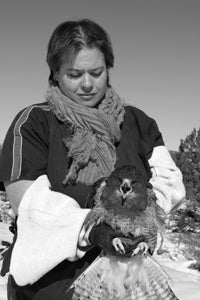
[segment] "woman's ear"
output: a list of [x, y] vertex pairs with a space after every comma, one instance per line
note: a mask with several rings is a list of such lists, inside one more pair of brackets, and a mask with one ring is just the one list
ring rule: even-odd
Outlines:
[[48, 81], [49, 81], [50, 86], [53, 86], [51, 85], [56, 86], [57, 84], [57, 72], [55, 73], [51, 70]]
[[49, 81], [49, 85], [52, 86], [58, 86], [57, 72], [55, 72], [55, 73], [51, 70], [48, 81]]
[[53, 79], [56, 83], [58, 81], [57, 74], [57, 73], [56, 71], [53, 75]]

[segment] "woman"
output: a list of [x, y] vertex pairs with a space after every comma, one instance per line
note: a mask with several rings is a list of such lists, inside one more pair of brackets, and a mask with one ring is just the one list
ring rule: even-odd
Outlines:
[[[99, 25], [87, 19], [76, 21], [70, 21], [60, 24], [54, 31], [49, 42], [47, 54], [47, 62], [50, 68], [49, 85], [45, 102], [30, 106], [22, 110], [16, 117], [10, 127], [4, 141], [0, 163], [0, 180], [4, 181], [8, 198], [17, 217], [17, 228], [16, 241], [11, 258], [8, 292], [8, 299], [71, 299], [71, 295], [66, 296], [67, 287], [94, 259], [102, 248], [113, 251], [111, 241], [115, 234], [111, 229], [103, 224], [93, 228], [90, 232], [84, 232], [82, 225], [89, 210], [87, 206], [87, 200], [91, 185], [103, 177], [108, 177], [114, 168], [123, 165], [136, 165], [146, 179], [150, 181], [156, 194], [158, 203], [167, 213], [184, 197], [185, 193], [181, 173], [172, 160], [165, 146], [160, 132], [154, 120], [140, 110], [130, 106], [125, 106], [113, 88], [109, 85], [109, 70], [114, 66], [114, 56], [110, 40], [106, 32]], [[132, 246], [127, 245], [126, 252], [130, 252]]]

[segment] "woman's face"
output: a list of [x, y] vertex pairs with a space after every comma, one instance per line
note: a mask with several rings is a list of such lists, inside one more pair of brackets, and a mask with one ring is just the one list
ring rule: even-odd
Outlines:
[[61, 66], [55, 77], [62, 92], [73, 101], [79, 104], [89, 107], [95, 107], [102, 99], [105, 93], [107, 85], [107, 79], [108, 75], [106, 66], [104, 56], [100, 50], [96, 48], [85, 48], [81, 49], [72, 61], [74, 62], [64, 62]]

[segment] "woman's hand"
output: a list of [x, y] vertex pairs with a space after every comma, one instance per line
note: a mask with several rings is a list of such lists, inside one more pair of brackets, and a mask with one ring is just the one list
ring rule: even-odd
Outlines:
[[[94, 226], [91, 230], [89, 237], [89, 240], [91, 244], [101, 248], [102, 249], [114, 255], [121, 255], [129, 257], [131, 257], [133, 252], [137, 247], [139, 243], [144, 242], [145, 242], [145, 237], [143, 236], [133, 237], [131, 234], [126, 237], [120, 233], [115, 232], [110, 226], [104, 223], [100, 223], [99, 225]], [[117, 238], [119, 238], [123, 246], [124, 250], [124, 251], [117, 250], [114, 246], [113, 244], [113, 240]]]

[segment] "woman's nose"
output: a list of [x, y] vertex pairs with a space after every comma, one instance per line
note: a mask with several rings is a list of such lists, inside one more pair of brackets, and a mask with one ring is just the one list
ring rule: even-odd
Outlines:
[[90, 93], [92, 91], [93, 87], [93, 83], [91, 78], [89, 74], [85, 74], [84, 78], [83, 78], [81, 86], [82, 90], [86, 93]]

